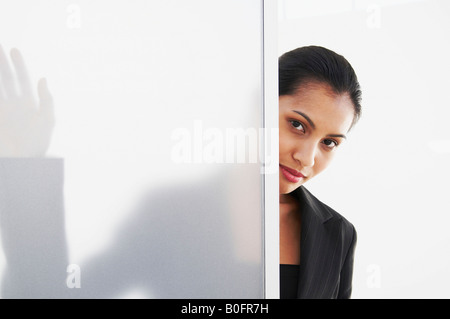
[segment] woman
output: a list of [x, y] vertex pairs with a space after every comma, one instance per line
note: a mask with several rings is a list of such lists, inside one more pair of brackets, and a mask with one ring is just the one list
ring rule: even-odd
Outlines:
[[279, 175], [280, 203], [280, 298], [349, 298], [351, 294], [354, 251], [356, 243], [356, 232], [352, 224], [332, 209], [321, 202], [305, 189], [303, 184], [321, 172], [327, 167], [341, 143], [345, 141], [346, 135], [359, 118], [361, 111], [361, 90], [354, 70], [345, 58], [323, 47], [311, 46], [295, 49], [279, 57], [279, 119], [280, 139], [279, 143], [280, 161]]

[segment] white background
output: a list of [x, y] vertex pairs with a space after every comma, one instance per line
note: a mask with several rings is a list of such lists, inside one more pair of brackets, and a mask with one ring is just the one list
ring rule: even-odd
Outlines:
[[448, 200], [450, 171], [450, 131], [448, 123], [450, 116], [449, 76], [450, 72], [450, 3], [446, 1], [369, 1], [279, 0], [279, 54], [300, 46], [309, 45], [321, 45], [345, 56], [354, 67], [363, 90], [363, 116], [329, 169], [306, 186], [321, 199], [341, 213], [355, 225], [358, 233], [358, 242], [355, 261], [353, 298], [450, 298], [450, 272], [450, 205]]

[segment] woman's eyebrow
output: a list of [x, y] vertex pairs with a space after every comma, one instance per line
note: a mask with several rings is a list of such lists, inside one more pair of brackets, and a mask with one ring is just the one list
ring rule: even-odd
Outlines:
[[346, 135], [342, 134], [328, 134], [327, 137], [338, 137], [342, 138], [347, 139]]
[[316, 127], [314, 123], [307, 115], [302, 112], [295, 110], [291, 110], [294, 112], [300, 115], [305, 118], [312, 128], [315, 129]]

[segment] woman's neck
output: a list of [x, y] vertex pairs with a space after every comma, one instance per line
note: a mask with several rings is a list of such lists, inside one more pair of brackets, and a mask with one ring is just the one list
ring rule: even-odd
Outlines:
[[292, 194], [280, 194], [280, 200], [279, 198], [280, 205], [283, 204], [292, 204], [296, 202], [296, 200]]

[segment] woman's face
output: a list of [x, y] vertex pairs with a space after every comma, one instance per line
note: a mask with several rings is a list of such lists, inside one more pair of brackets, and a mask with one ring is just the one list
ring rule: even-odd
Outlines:
[[324, 170], [329, 164], [340, 144], [345, 141], [347, 133], [351, 126], [354, 115], [354, 107], [348, 94], [336, 95], [327, 84], [314, 82], [301, 86], [294, 95], [279, 96], [279, 160], [280, 164], [279, 173], [280, 194], [288, 194]]

